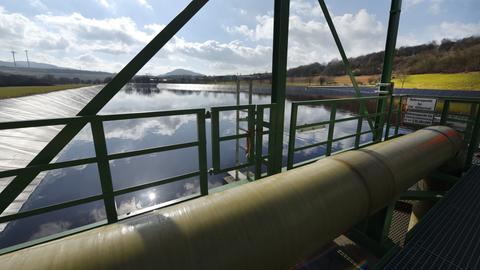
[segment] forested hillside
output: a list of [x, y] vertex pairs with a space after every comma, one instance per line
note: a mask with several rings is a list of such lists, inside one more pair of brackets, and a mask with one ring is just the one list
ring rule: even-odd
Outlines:
[[[470, 37], [455, 41], [445, 39], [439, 44], [435, 42], [422, 45], [407, 47], [402, 47], [397, 50], [395, 59], [394, 72], [397, 74], [415, 74], [438, 73], [458, 73], [465, 72], [480, 71], [480, 37]], [[307, 65], [289, 69], [288, 74], [289, 77], [303, 77], [319, 75], [328, 76], [340, 76], [345, 74], [343, 63], [339, 60], [333, 60], [327, 64], [314, 63]], [[380, 74], [382, 68], [384, 52], [378, 52], [349, 59], [355, 75], [369, 75]]]

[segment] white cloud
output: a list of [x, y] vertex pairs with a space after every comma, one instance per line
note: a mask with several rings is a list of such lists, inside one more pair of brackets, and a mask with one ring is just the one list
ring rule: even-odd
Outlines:
[[97, 3], [106, 8], [110, 8], [112, 5], [109, 1], [110, 0], [96, 0]]
[[304, 16], [319, 17], [323, 17], [323, 13], [320, 6], [317, 1], [312, 2], [308, 2], [303, 0], [292, 0], [290, 4], [290, 12], [293, 14]]
[[445, 0], [407, 0], [406, 3], [406, 7], [407, 9], [412, 8], [424, 8], [423, 6], [419, 7], [416, 7], [417, 5], [420, 6], [420, 4], [424, 4], [427, 5], [427, 9], [430, 14], [437, 15], [441, 13], [442, 11], [442, 5], [444, 1]]
[[150, 10], [153, 10], [153, 7], [149, 4], [147, 0], [137, 0], [137, 3], [146, 8]]
[[248, 26], [244, 25], [229, 27], [225, 27], [225, 30], [229, 33], [235, 34], [236, 33], [240, 34], [250, 39], [255, 41], [262, 40], [267, 40], [272, 39], [273, 35], [273, 17], [268, 15], [259, 16], [256, 16], [257, 25], [256, 25], [255, 29], [250, 29]]
[[48, 9], [44, 3], [40, 0], [30, 0], [28, 1], [31, 6], [35, 8], [43, 11]]
[[73, 225], [69, 222], [65, 221], [58, 221], [60, 222], [55, 222], [47, 223], [40, 225], [38, 231], [33, 234], [30, 239], [31, 240], [50, 235], [62, 232], [71, 228], [72, 226]]
[[[289, 48], [289, 66], [293, 66], [310, 63], [315, 61], [326, 62], [339, 55], [328, 26], [321, 16], [314, 16], [317, 12], [307, 2], [296, 1], [290, 17]], [[383, 49], [385, 32], [386, 31], [382, 23], [376, 19], [375, 15], [369, 14], [366, 10], [362, 9], [355, 14], [346, 14], [339, 16], [331, 16], [334, 22], [348, 56], [351, 57]], [[257, 24], [252, 29], [245, 25], [225, 27], [226, 31], [231, 34], [237, 34], [254, 41], [265, 40], [271, 40], [273, 33], [273, 17], [270, 15], [256, 16]], [[311, 16], [301, 16], [308, 13]]]
[[480, 35], [480, 21], [474, 23], [452, 22], [448, 22], [444, 21], [440, 25], [434, 26], [429, 27], [429, 31], [433, 34], [433, 39], [438, 40], [445, 38], [455, 39], [462, 38], [474, 35]]
[[425, 1], [426, 0], [407, 0], [406, 3], [406, 7], [408, 8], [419, 4]]
[[430, 3], [429, 8], [429, 12], [435, 15], [437, 15], [441, 13], [442, 9], [441, 5], [443, 2], [443, 0], [431, 0]]

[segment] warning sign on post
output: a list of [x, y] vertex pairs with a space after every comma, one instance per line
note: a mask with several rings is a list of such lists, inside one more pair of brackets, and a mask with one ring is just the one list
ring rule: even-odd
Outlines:
[[407, 100], [407, 110], [403, 120], [404, 120], [404, 123], [409, 124], [425, 126], [429, 126], [433, 124], [434, 117], [436, 104], [437, 100], [432, 98], [423, 98], [409, 97]]
[[407, 102], [407, 111], [413, 110], [416, 111], [427, 111], [434, 112], [437, 100], [432, 98], [422, 98], [408, 97]]

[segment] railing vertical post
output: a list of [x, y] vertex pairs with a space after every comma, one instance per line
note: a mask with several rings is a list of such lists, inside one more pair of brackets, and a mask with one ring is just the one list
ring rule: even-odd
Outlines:
[[397, 114], [396, 118], [395, 135], [398, 135], [399, 129], [401, 122], [402, 115], [403, 103], [403, 96], [400, 96], [399, 99]]
[[219, 129], [219, 111], [212, 108], [211, 113], [211, 129], [212, 151], [212, 161], [213, 171], [215, 172], [219, 170], [220, 168], [220, 145], [219, 138], [220, 134]]
[[476, 106], [477, 110], [474, 127], [473, 128], [470, 141], [467, 152], [466, 164], [465, 165], [466, 168], [470, 167], [472, 163], [473, 157], [478, 146], [478, 138], [480, 134], [480, 109], [478, 105]]
[[257, 106], [256, 119], [256, 124], [255, 133], [256, 137], [255, 146], [255, 179], [257, 179], [261, 178], [262, 165], [263, 153], [263, 127], [264, 111], [263, 107], [259, 106]]
[[[388, 94], [393, 94], [393, 85], [391, 84], [391, 80], [394, 62], [396, 44], [400, 19], [402, 0], [392, 0], [391, 5], [385, 50], [385, 52], [380, 88], [379, 86], [380, 95], [388, 90]], [[388, 213], [389, 209], [387, 208], [380, 211], [369, 218], [367, 229], [367, 233], [369, 237], [381, 243], [383, 240], [383, 228], [386, 228], [390, 221], [387, 220], [392, 218]], [[382, 117], [377, 117], [382, 115], [377, 115], [375, 122], [375, 133], [378, 134], [374, 139], [374, 141], [379, 141], [382, 139], [381, 132], [383, 132], [383, 128]], [[386, 100], [380, 96], [378, 101], [376, 113], [384, 113], [385, 104]], [[390, 83], [390, 87], [386, 86]]]
[[[380, 98], [387, 91], [391, 94], [393, 94], [393, 86], [391, 80], [394, 62], [396, 44], [398, 32], [400, 17], [401, 10], [402, 0], [392, 0], [391, 5], [387, 36], [384, 59], [383, 68], [379, 90]], [[375, 123], [375, 127], [376, 135], [373, 141], [380, 141], [382, 137], [383, 127], [383, 121], [384, 115], [380, 115], [376, 117]], [[379, 99], [377, 104], [377, 108], [376, 113], [384, 113], [385, 107], [386, 99]], [[390, 87], [386, 86], [390, 83]]]
[[448, 116], [449, 109], [450, 105], [450, 101], [448, 100], [444, 100], [442, 112], [441, 117], [440, 124], [442, 125], [446, 125]]
[[390, 128], [390, 123], [394, 102], [394, 96], [392, 95], [390, 95], [388, 110], [386, 120], [386, 129], [385, 131], [384, 140], [386, 140], [389, 138]]
[[363, 118], [362, 114], [359, 114], [359, 116], [357, 124], [356, 134], [354, 148], [357, 149], [359, 148], [360, 144], [361, 137], [360, 133], [362, 132]]
[[287, 163], [287, 170], [293, 168], [295, 149], [296, 129], [297, 121], [298, 105], [294, 103], [292, 103], [291, 110], [291, 117], [290, 121], [289, 138], [288, 150]]
[[103, 123], [97, 116], [91, 123], [92, 133], [97, 160], [99, 174], [101, 183], [101, 187], [103, 196], [107, 219], [109, 223], [117, 222], [118, 218], [116, 208], [115, 200], [113, 194], [113, 188], [110, 167], [107, 155], [108, 155], [104, 130]]
[[[155, 37], [103, 88], [77, 115], [80, 116], [89, 116], [97, 114], [110, 99], [118, 93], [123, 86], [128, 83], [133, 76], [177, 33], [209, 0], [196, 0], [190, 2], [186, 8], [182, 11], [169, 23], [163, 28], [159, 34]], [[72, 139], [80, 132], [85, 125], [84, 123], [67, 124], [31, 161], [27, 166], [34, 166], [46, 164], [53, 160], [68, 143]], [[0, 200], [0, 215], [33, 180], [40, 171], [36, 171], [18, 175], [8, 186], [1, 191], [0, 196], [5, 199]]]
[[274, 5], [274, 19], [272, 67], [272, 86], [271, 103], [275, 103], [276, 110], [274, 114], [271, 114], [270, 121], [270, 132], [273, 133], [273, 148], [269, 150], [269, 160], [272, 165], [271, 171], [273, 174], [281, 172], [283, 156], [283, 142], [285, 101], [286, 83], [287, 61], [288, 44], [289, 18], [289, 10], [290, 0], [275, 0]]
[[332, 152], [332, 142], [334, 134], [334, 130], [336, 114], [336, 109], [337, 105], [335, 102], [332, 106], [331, 111], [329, 125], [327, 143], [326, 152], [325, 156], [330, 156]]
[[[355, 97], [362, 97], [361, 92], [352, 70], [350, 63], [344, 49], [337, 32], [332, 19], [328, 10], [328, 8], [324, 1], [325, 0], [318, 0], [319, 4], [321, 8], [328, 26], [333, 37], [342, 59], [345, 69], [346, 74], [348, 75], [351, 81], [353, 87], [355, 91]], [[371, 120], [367, 117], [368, 113], [367, 106], [366, 108], [366, 103], [362, 100], [360, 103], [360, 108], [361, 112], [365, 117], [371, 130], [373, 130], [374, 126]]]
[[199, 174], [200, 187], [200, 191], [201, 195], [208, 195], [208, 178], [207, 157], [206, 142], [205, 119], [205, 110], [201, 110], [203, 111], [197, 113], [197, 128], [198, 150], [198, 157], [200, 176]]
[[[248, 156], [249, 163], [252, 164], [254, 163], [254, 156], [255, 150], [254, 152], [255, 142], [255, 107], [256, 106], [252, 105], [248, 108], [248, 140], [247, 144]], [[247, 177], [248, 179], [248, 174]]]

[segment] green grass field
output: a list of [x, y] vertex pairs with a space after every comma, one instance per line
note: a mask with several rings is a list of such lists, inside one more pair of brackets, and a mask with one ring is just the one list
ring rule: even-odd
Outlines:
[[[480, 72], [472, 72], [468, 73], [446, 74], [429, 74], [407, 75], [404, 81], [403, 88], [433, 89], [452, 90], [480, 90]], [[402, 81], [398, 76], [393, 80], [396, 88], [402, 88]]]
[[27, 86], [5, 87], [0, 87], [0, 99], [24, 96], [36, 94], [40, 94], [50, 92], [77, 88], [81, 87], [88, 86], [88, 84], [67, 84], [63, 85], [43, 86]]

